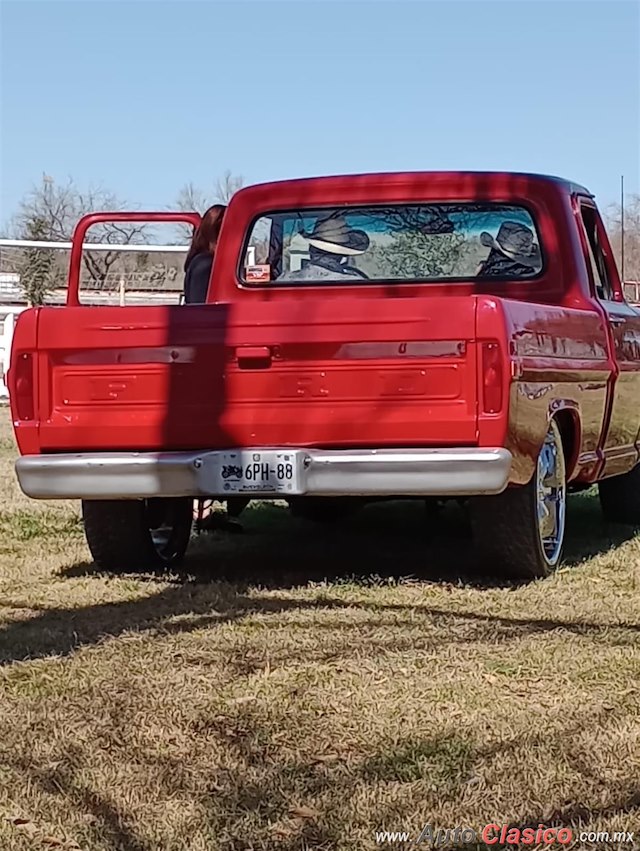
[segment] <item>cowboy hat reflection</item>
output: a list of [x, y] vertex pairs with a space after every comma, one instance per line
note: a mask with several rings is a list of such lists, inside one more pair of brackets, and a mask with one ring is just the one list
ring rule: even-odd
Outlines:
[[507, 221], [502, 223], [495, 238], [488, 232], [482, 232], [480, 236], [481, 244], [496, 251], [500, 254], [515, 262], [530, 268], [538, 268], [541, 264], [541, 254], [539, 246], [534, 242], [533, 232], [528, 227], [517, 222]]
[[301, 235], [306, 239], [310, 245], [325, 252], [342, 256], [350, 256], [361, 255], [369, 248], [370, 242], [369, 237], [364, 231], [350, 228], [342, 216], [318, 221], [311, 232], [303, 231]]

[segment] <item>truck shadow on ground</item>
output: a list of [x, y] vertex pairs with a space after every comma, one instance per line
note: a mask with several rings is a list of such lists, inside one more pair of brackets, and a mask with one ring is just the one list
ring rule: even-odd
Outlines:
[[[225, 581], [242, 591], [255, 585], [269, 589], [296, 587], [312, 582], [345, 581], [369, 585], [391, 580], [445, 582], [479, 588], [517, 587], [525, 582], [500, 575], [480, 562], [475, 552], [467, 512], [453, 502], [434, 518], [427, 513], [421, 500], [372, 504], [344, 521], [320, 523], [292, 518], [285, 504], [257, 503], [247, 508], [240, 519], [244, 530], [240, 535], [226, 532], [205, 533], [194, 537], [178, 577], [183, 581], [200, 582]], [[635, 530], [629, 527], [605, 524], [594, 496], [575, 495], [569, 502], [564, 567], [576, 567], [584, 560], [606, 553], [635, 536]], [[97, 572], [95, 564], [84, 562], [65, 569], [61, 573], [70, 578]]]
[[[133, 599], [69, 608], [41, 606], [22, 600], [6, 601], [11, 608], [31, 610], [28, 618], [11, 622], [0, 632], [0, 665], [55, 654], [67, 655], [77, 649], [132, 630], [166, 634], [192, 631], [257, 615], [272, 615], [297, 609], [303, 618], [309, 610], [352, 610], [336, 621], [335, 612], [328, 627], [353, 632], [353, 608], [370, 610], [372, 619], [388, 616], [425, 619], [429, 624], [452, 625], [447, 640], [467, 642], [489, 637], [494, 641], [508, 641], [529, 633], [541, 633], [560, 628], [577, 634], [600, 633], [616, 625], [531, 618], [503, 617], [472, 612], [448, 611], [446, 607], [396, 604], [384, 601], [351, 602], [331, 593], [330, 585], [312, 600], [260, 593], [260, 589], [299, 587], [314, 581], [383, 584], [388, 581], [462, 583], [462, 574], [473, 567], [473, 553], [463, 516], [455, 511], [443, 517], [437, 533], [428, 543], [420, 532], [422, 509], [416, 505], [405, 511], [401, 507], [375, 506], [340, 530], [310, 529], [304, 522], [290, 523], [284, 508], [260, 507], [248, 515], [247, 534], [197, 542], [183, 574], [170, 577], [146, 577], [150, 593]], [[631, 530], [609, 530], [606, 535], [594, 516], [597, 507], [592, 500], [580, 498], [574, 507], [568, 557], [576, 563], [595, 551], [604, 552], [632, 535]], [[86, 575], [96, 571], [95, 566], [84, 563], [61, 571], [62, 576]], [[639, 624], [620, 624], [618, 630], [627, 631], [616, 640], [636, 642]], [[279, 523], [270, 516], [275, 511], [283, 513]], [[269, 530], [259, 534], [263, 523]], [[593, 529], [600, 528], [599, 539]]]
[[[226, 533], [203, 534], [193, 541], [181, 574], [195, 581], [223, 580], [243, 589], [255, 584], [270, 588], [285, 588], [318, 581], [348, 581], [368, 585], [396, 579], [453, 583], [477, 588], [514, 587], [527, 583], [500, 574], [480, 561], [475, 550], [467, 511], [453, 502], [434, 517], [428, 514], [422, 501], [397, 501], [370, 505], [350, 518], [332, 524], [293, 519], [285, 505], [259, 504], [246, 510], [242, 517], [244, 532], [238, 535]], [[635, 529], [605, 524], [596, 498], [580, 495], [570, 499], [564, 567], [576, 567], [586, 559], [606, 553], [635, 536]]]

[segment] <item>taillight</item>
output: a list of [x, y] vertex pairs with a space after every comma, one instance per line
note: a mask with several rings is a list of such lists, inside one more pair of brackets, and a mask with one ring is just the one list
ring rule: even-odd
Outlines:
[[497, 342], [484, 342], [482, 346], [482, 401], [484, 413], [497, 413], [502, 409], [503, 401], [503, 370], [500, 346]]
[[12, 364], [12, 380], [15, 409], [18, 419], [27, 421], [34, 419], [34, 402], [33, 357], [31, 353], [22, 353], [16, 359], [14, 364]]

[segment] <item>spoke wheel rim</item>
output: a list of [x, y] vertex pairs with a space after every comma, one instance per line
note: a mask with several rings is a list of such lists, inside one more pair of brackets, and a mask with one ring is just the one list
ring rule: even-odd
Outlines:
[[564, 539], [566, 520], [566, 490], [564, 454], [560, 434], [556, 425], [552, 424], [548, 431], [538, 458], [536, 473], [537, 513], [537, 526], [541, 549], [549, 566], [554, 566], [558, 563]]

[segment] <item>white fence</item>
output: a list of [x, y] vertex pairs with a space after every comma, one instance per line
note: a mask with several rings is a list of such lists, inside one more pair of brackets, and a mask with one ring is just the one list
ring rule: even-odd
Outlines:
[[23, 306], [4, 306], [0, 305], [0, 400], [4, 400], [8, 399], [8, 389], [6, 385], [6, 376], [9, 368], [12, 338], [17, 315], [27, 308]]

